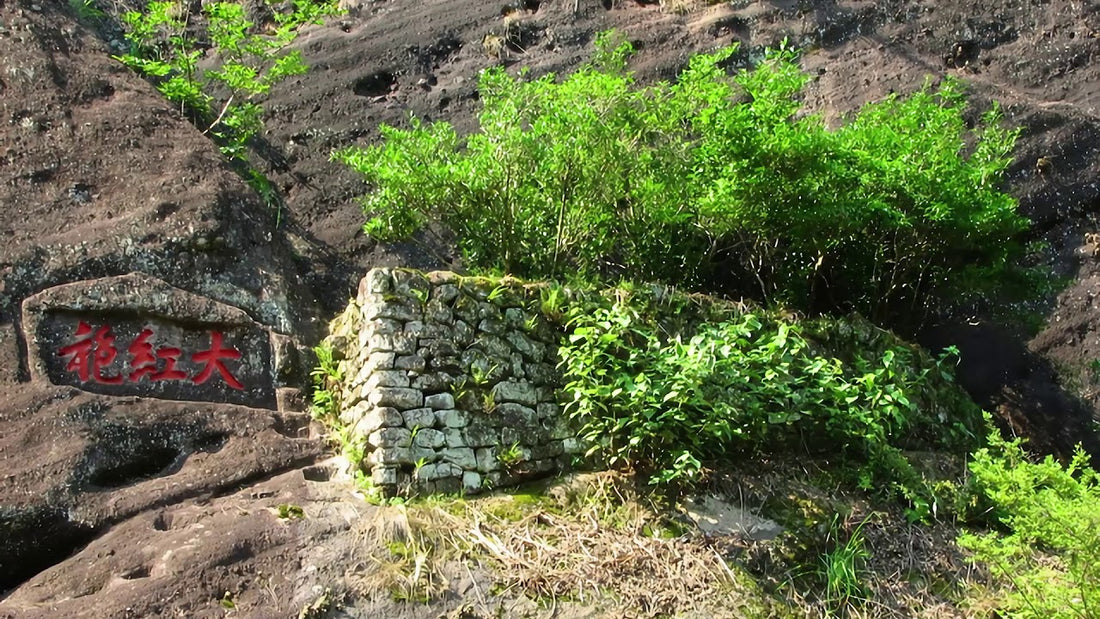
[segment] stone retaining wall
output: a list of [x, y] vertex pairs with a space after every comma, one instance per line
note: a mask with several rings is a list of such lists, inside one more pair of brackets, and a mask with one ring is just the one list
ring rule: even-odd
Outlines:
[[556, 401], [558, 328], [543, 316], [540, 306], [543, 287], [513, 281], [462, 277], [449, 272], [422, 273], [405, 269], [374, 269], [361, 281], [356, 298], [332, 324], [328, 342], [341, 362], [345, 379], [340, 387], [341, 421], [351, 430], [351, 437], [365, 442], [364, 467], [369, 467], [373, 483], [389, 495], [416, 492], [475, 492], [562, 470], [582, 448]]

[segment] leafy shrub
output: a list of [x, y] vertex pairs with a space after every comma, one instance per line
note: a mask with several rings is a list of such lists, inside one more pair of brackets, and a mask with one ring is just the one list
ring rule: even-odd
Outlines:
[[977, 451], [970, 466], [976, 488], [989, 504], [991, 520], [1005, 530], [978, 534], [969, 533], [959, 537], [959, 544], [972, 551], [974, 560], [987, 566], [1006, 586], [1007, 592], [1001, 612], [1002, 616], [1028, 618], [1100, 618], [1100, 475], [1087, 465], [1088, 457], [1080, 448], [1064, 468], [1050, 456], [1039, 462], [1030, 462], [1020, 445], [1020, 440], [1004, 441], [993, 431], [989, 447]]
[[[897, 341], [877, 352], [859, 351], [845, 360], [831, 355], [809, 339], [799, 325], [753, 313], [728, 312], [722, 320], [673, 327], [659, 317], [671, 314], [656, 296], [621, 291], [614, 297], [575, 305], [568, 311], [567, 334], [559, 350], [565, 385], [566, 412], [582, 424], [581, 437], [592, 445], [590, 452], [612, 466], [626, 464], [650, 475], [653, 483], [692, 481], [707, 461], [739, 454], [787, 449], [842, 454], [861, 471], [860, 485], [891, 490], [910, 498], [924, 495], [919, 478], [899, 449], [921, 445], [972, 445], [979, 416], [975, 405], [956, 394], [943, 358], [936, 363]], [[956, 402], [955, 409], [936, 408], [939, 399]]]
[[366, 148], [348, 147], [332, 155], [362, 173], [373, 189], [362, 200], [369, 234], [384, 239], [406, 238], [428, 221], [439, 221], [455, 232], [466, 260], [473, 268], [548, 279], [570, 274], [669, 282], [693, 287], [719, 280], [768, 299], [777, 298], [805, 307], [856, 309], [876, 318], [917, 309], [934, 297], [1003, 285], [1021, 248], [1012, 240], [1028, 223], [1015, 213], [1015, 201], [997, 188], [1017, 133], [1000, 128], [996, 107], [968, 130], [962, 86], [951, 79], [906, 98], [894, 97], [866, 106], [846, 126], [831, 132], [819, 117], [801, 114], [798, 98], [809, 77], [800, 71], [790, 49], [771, 51], [760, 65], [729, 78], [722, 66], [736, 48], [694, 57], [675, 85], [638, 86], [625, 68], [631, 48], [603, 35], [593, 62], [564, 78], [511, 76], [499, 67], [482, 72], [480, 131], [461, 139], [444, 121], [425, 125], [413, 118], [409, 129], [382, 127], [384, 143]]
[[[247, 141], [262, 129], [262, 108], [254, 99], [268, 92], [273, 85], [288, 77], [308, 71], [299, 52], [285, 49], [296, 39], [299, 27], [320, 22], [323, 17], [336, 13], [335, 5], [325, 0], [294, 0], [292, 12], [271, 11], [275, 29], [269, 34], [262, 34], [248, 18], [241, 2], [204, 3], [205, 33], [216, 58], [216, 68], [201, 71], [199, 64], [204, 57], [204, 45], [195, 35], [196, 18], [179, 2], [150, 2], [145, 12], [127, 12], [121, 17], [127, 28], [126, 39], [130, 46], [129, 52], [115, 58], [132, 69], [152, 79], [157, 89], [170, 101], [178, 103], [194, 124], [213, 136], [227, 157], [245, 160]], [[223, 98], [215, 97], [216, 90], [227, 93]], [[270, 0], [264, 0], [264, 6], [270, 8]]]
[[[411, 130], [383, 127], [384, 144], [365, 149], [347, 148], [333, 155], [365, 175], [376, 189], [362, 200], [364, 209], [371, 217], [364, 229], [374, 236], [387, 239], [406, 237], [428, 220], [439, 219], [454, 231], [468, 263], [476, 268], [509, 272], [523, 276], [553, 278], [578, 269], [588, 275], [617, 269], [616, 262], [635, 279], [693, 278], [692, 264], [704, 258], [705, 249], [691, 230], [689, 214], [677, 215], [677, 195], [687, 204], [684, 179], [690, 171], [673, 115], [664, 115], [654, 90], [633, 88], [633, 80], [623, 72], [627, 48], [610, 49], [606, 44], [593, 63], [557, 85], [551, 75], [528, 83], [495, 68], [482, 73], [479, 88], [484, 108], [480, 116], [481, 131], [461, 140], [445, 121], [426, 126], [413, 119]], [[680, 254], [676, 264], [666, 264], [666, 258]]]

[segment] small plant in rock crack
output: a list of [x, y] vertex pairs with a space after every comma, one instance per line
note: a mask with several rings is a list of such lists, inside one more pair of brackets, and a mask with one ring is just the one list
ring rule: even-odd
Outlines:
[[106, 17], [106, 13], [97, 6], [95, 0], [69, 0], [68, 4], [70, 8], [81, 22], [88, 24], [95, 24]]
[[277, 218], [276, 225], [280, 223], [283, 202], [275, 186], [267, 176], [254, 168], [249, 168], [243, 175], [246, 182], [260, 198], [267, 207], [277, 212]]
[[502, 283], [497, 285], [488, 295], [487, 300], [491, 303], [502, 297], [509, 290], [508, 286]]
[[525, 319], [522, 327], [523, 331], [529, 333], [533, 332], [538, 326], [538, 315], [532, 315]]
[[512, 470], [525, 460], [525, 454], [517, 441], [509, 447], [499, 452], [496, 458], [506, 470]]
[[468, 379], [464, 378], [456, 381], [451, 385], [451, 392], [453, 397], [456, 402], [459, 402], [464, 399], [467, 395], [471, 393], [471, 390]]
[[311, 373], [313, 388], [311, 414], [315, 419], [330, 423], [337, 419], [340, 405], [339, 398], [339, 386], [344, 377], [344, 373], [338, 361], [334, 360], [334, 352], [331, 346], [323, 343], [313, 349], [319, 363]]
[[553, 321], [560, 321], [563, 316], [563, 310], [567, 301], [564, 289], [558, 284], [553, 282], [540, 290], [540, 301], [539, 308], [542, 314], [547, 318]]
[[409, 290], [410, 294], [415, 297], [420, 304], [422, 306], [426, 305], [428, 300], [428, 293], [427, 291], [415, 288], [410, 288]]
[[277, 507], [278, 518], [285, 520], [291, 520], [300, 519], [305, 517], [305, 513], [302, 507], [294, 504], [280, 504]]
[[486, 366], [479, 364], [473, 364], [470, 368], [470, 377], [474, 385], [478, 387], [483, 387], [488, 385], [493, 374], [499, 369], [499, 365]]
[[227, 590], [219, 601], [219, 603], [224, 609], [229, 610], [236, 610], [236, 605], [233, 593]]

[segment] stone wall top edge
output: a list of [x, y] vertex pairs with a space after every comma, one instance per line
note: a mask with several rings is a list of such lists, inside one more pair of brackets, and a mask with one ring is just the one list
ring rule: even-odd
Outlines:
[[547, 280], [527, 280], [510, 275], [496, 276], [464, 274], [448, 270], [439, 270], [425, 271], [409, 267], [374, 267], [369, 270], [363, 280], [367, 280], [374, 273], [392, 277], [395, 274], [406, 274], [425, 277], [430, 284], [436, 286], [451, 283], [457, 284], [464, 283], [490, 283], [496, 285], [502, 284], [527, 288], [538, 288], [547, 286], [552, 283]]

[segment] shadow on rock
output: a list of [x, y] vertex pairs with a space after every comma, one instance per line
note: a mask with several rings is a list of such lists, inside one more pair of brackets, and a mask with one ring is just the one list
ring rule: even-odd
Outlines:
[[996, 413], [996, 417], [1016, 435], [1028, 437], [1030, 448], [1041, 453], [1052, 453], [1062, 457], [1070, 455], [1079, 443], [1096, 461], [1100, 461], [1100, 438], [1095, 431], [1091, 408], [1064, 388], [1049, 360], [1029, 351], [1022, 340], [1003, 329], [988, 324], [946, 323], [927, 329], [918, 337], [922, 345], [934, 351], [953, 345], [958, 347], [961, 359], [957, 371], [957, 381], [982, 408]]

